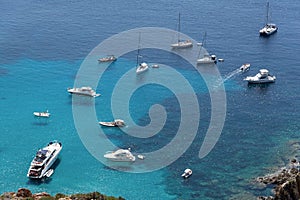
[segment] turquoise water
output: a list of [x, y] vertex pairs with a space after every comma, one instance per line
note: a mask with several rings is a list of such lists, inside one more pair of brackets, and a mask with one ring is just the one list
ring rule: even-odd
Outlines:
[[[0, 153], [0, 193], [7, 191], [14, 191], [23, 186], [35, 192], [45, 191], [52, 194], [60, 192], [69, 194], [96, 191], [110, 195], [122, 196], [128, 199], [230, 199], [237, 195], [249, 196], [254, 199], [254, 195], [270, 194], [270, 188], [260, 188], [252, 183], [256, 177], [269, 172], [288, 163], [290, 157], [296, 155], [289, 143], [299, 140], [299, 60], [297, 56], [299, 52], [299, 4], [292, 2], [271, 1], [272, 19], [279, 27], [278, 33], [268, 38], [258, 38], [258, 31], [264, 20], [265, 2], [253, 1], [237, 1], [215, 2], [189, 1], [175, 3], [168, 1], [138, 3], [133, 0], [125, 4], [119, 1], [89, 2], [41, 2], [27, 3], [20, 1], [2, 3], [0, 38], [0, 106], [1, 110], [0, 125], [1, 134]], [[207, 34], [207, 50], [226, 60], [217, 64], [220, 74], [225, 77], [245, 62], [251, 63], [251, 70], [245, 74], [236, 74], [225, 82], [227, 105], [226, 120], [221, 136], [213, 150], [204, 159], [199, 159], [198, 153], [209, 124], [211, 113], [211, 104], [207, 86], [194, 68], [174, 54], [147, 49], [142, 51], [145, 59], [150, 63], [162, 63], [171, 67], [188, 80], [199, 100], [200, 114], [200, 126], [193, 143], [181, 157], [169, 166], [154, 172], [142, 173], [127, 173], [108, 168], [91, 155], [81, 141], [74, 123], [72, 109], [72, 97], [66, 92], [66, 88], [73, 86], [77, 72], [88, 53], [101, 42], [114, 34], [134, 28], [153, 26], [175, 29], [179, 10], [182, 16], [182, 31], [199, 42], [206, 30]], [[146, 125], [151, 121], [148, 112], [151, 105], [159, 103], [164, 106], [167, 112], [167, 123], [158, 134], [149, 138], [139, 138], [128, 135], [119, 129], [101, 129], [114, 144], [124, 148], [130, 147], [136, 152], [150, 152], [161, 148], [169, 143], [175, 136], [181, 118], [178, 100], [173, 92], [169, 89], [157, 84], [151, 84], [140, 88], [132, 95], [129, 104], [131, 116], [119, 116], [127, 121], [130, 117], [138, 125]], [[111, 105], [112, 92], [119, 79], [135, 66], [136, 52], [130, 52], [108, 67], [100, 80], [97, 89], [101, 96], [95, 99], [95, 109], [98, 120], [111, 120], [113, 116]], [[37, 149], [54, 139], [59, 140], [64, 144], [52, 178], [41, 182], [27, 180], [26, 175], [29, 164]], [[276, 83], [265, 86], [249, 86], [241, 80], [247, 75], [256, 74], [260, 68], [265, 67], [278, 77]], [[162, 66], [158, 69], [150, 69], [144, 77], [149, 80], [163, 78], [177, 87], [181, 94], [185, 95], [184, 87], [170, 76], [170, 72]], [[47, 109], [51, 112], [51, 117], [47, 119], [34, 118], [32, 112]], [[186, 167], [192, 168], [194, 173], [190, 179], [182, 180], [180, 175]], [[125, 88], [140, 84], [142, 80], [135, 82], [125, 82]], [[209, 70], [203, 69], [205, 76], [213, 81], [215, 77], [209, 75]], [[93, 105], [88, 101], [83, 105], [90, 109]], [[167, 155], [161, 155], [164, 160]], [[95, 67], [102, 67], [96, 63]]]

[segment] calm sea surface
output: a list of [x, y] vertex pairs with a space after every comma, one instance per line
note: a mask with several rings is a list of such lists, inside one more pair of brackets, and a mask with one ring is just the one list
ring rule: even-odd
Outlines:
[[[300, 112], [299, 72], [300, 38], [300, 4], [293, 0], [282, 1], [276, 0], [270, 1], [271, 20], [279, 26], [278, 32], [267, 39], [259, 37], [258, 32], [265, 22], [266, 2], [257, 0], [241, 1], [217, 1], [191, 0], [182, 2], [164, 1], [23, 1], [1, 1], [0, 43], [0, 192], [14, 191], [23, 186], [35, 192], [62, 193], [70, 194], [97, 191], [108, 195], [121, 196], [131, 200], [142, 199], [254, 199], [258, 195], [271, 195], [271, 189], [256, 185], [254, 181], [256, 177], [273, 171], [287, 164], [291, 158], [300, 154], [291, 144], [299, 142]], [[145, 173], [126, 173], [107, 167], [90, 154], [81, 141], [74, 123], [72, 109], [72, 98], [65, 89], [73, 86], [79, 69], [86, 56], [102, 41], [114, 35], [134, 28], [149, 27], [160, 27], [177, 30], [178, 12], [181, 13], [181, 31], [195, 40], [201, 41], [206, 31], [206, 50], [226, 60], [216, 65], [225, 81], [227, 111], [224, 127], [217, 143], [211, 152], [201, 160], [198, 156], [199, 150], [208, 127], [211, 115], [210, 95], [204, 81], [194, 69], [176, 55], [151, 49], [142, 51], [147, 62], [152, 63], [163, 63], [173, 68], [188, 80], [199, 100], [200, 112], [200, 124], [197, 135], [185, 153], [171, 165], [156, 171]], [[116, 116], [124, 119], [131, 118], [139, 125], [150, 124], [149, 109], [153, 104], [159, 104], [165, 107], [167, 114], [166, 124], [158, 134], [149, 138], [142, 138], [129, 136], [119, 129], [101, 129], [112, 142], [122, 148], [131, 148], [133, 152], [150, 152], [161, 148], [170, 142], [178, 130], [181, 118], [179, 103], [174, 93], [162, 85], [149, 83], [135, 91], [130, 98], [129, 107], [130, 116]], [[111, 107], [111, 100], [113, 88], [121, 77], [136, 65], [136, 52], [130, 52], [119, 59], [108, 68], [99, 81], [97, 90], [102, 95], [94, 100], [98, 120], [110, 120], [114, 118]], [[32, 181], [25, 177], [30, 163], [37, 149], [54, 139], [63, 142], [63, 148], [55, 167], [55, 172], [50, 179], [42, 181]], [[242, 79], [248, 75], [254, 75], [262, 68], [266, 68], [277, 77], [276, 83], [263, 86], [249, 86]], [[158, 69], [150, 69], [145, 78], [157, 77], [166, 78], [169, 82], [179, 86], [179, 91], [183, 89], [162, 66]], [[53, 115], [48, 119], [38, 119], [33, 117], [32, 112], [47, 110]], [[244, 74], [233, 72], [244, 63], [251, 63], [251, 70]], [[193, 175], [187, 180], [183, 180], [180, 175], [187, 166], [193, 169]], [[127, 82], [124, 87], [131, 87], [133, 82]], [[167, 155], [162, 154], [160, 159], [166, 159]], [[98, 134], [86, 131], [86, 134]], [[82, 106], [91, 107], [88, 103]], [[95, 64], [100, 68], [101, 64]]]

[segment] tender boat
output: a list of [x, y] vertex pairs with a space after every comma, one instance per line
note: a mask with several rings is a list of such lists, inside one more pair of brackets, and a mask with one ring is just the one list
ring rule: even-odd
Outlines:
[[248, 81], [248, 83], [271, 83], [275, 82], [276, 78], [275, 76], [270, 75], [268, 70], [266, 69], [262, 69], [258, 71], [260, 72], [254, 76], [250, 77], [252, 76], [248, 76], [243, 80]]
[[244, 72], [250, 70], [250, 64], [249, 63], [245, 63], [247, 64], [243, 64], [240, 68], [240, 71]]
[[45, 177], [49, 178], [54, 172], [54, 170], [53, 169], [49, 169], [45, 174], [44, 177]]
[[202, 58], [197, 59], [197, 63], [200, 64], [204, 64], [215, 63], [217, 62], [216, 55], [204, 55], [204, 57]]
[[189, 48], [193, 46], [193, 44], [191, 40], [181, 40], [180, 37], [180, 12], [179, 14], [178, 29], [178, 38], [177, 43], [171, 44], [171, 47], [176, 49], [177, 48]]
[[135, 157], [130, 151], [130, 149], [119, 149], [117, 150], [112, 152], [108, 152], [103, 156], [106, 158], [112, 161], [121, 162], [134, 162], [136, 158]]
[[136, 74], [140, 74], [148, 70], [149, 68], [148, 64], [144, 62], [138, 65], [136, 70]]
[[136, 156], [141, 160], [144, 160], [145, 158], [145, 156], [140, 154]]
[[114, 127], [121, 127], [125, 126], [125, 124], [124, 120], [118, 119], [117, 119], [112, 122], [99, 122], [99, 124], [103, 126]]
[[192, 174], [192, 170], [188, 168], [184, 170], [184, 172], [181, 176], [186, 179], [187, 178], [189, 178]]
[[50, 112], [49, 114], [48, 110], [44, 112], [33, 112], [33, 115], [37, 117], [42, 117], [49, 118], [50, 116]]
[[68, 88], [67, 90], [70, 94], [83, 95], [87, 96], [96, 97], [100, 96], [100, 94], [98, 94], [90, 87], [82, 87], [80, 88]]
[[267, 2], [267, 9], [266, 22], [265, 26], [261, 29], [260, 30], [259, 32], [261, 36], [268, 36], [275, 33], [276, 31], [277, 33], [278, 28], [276, 24], [270, 23], [269, 24], [270, 19], [269, 12], [269, 2]]
[[153, 63], [152, 68], [159, 68], [159, 65], [158, 64], [154, 64]]
[[112, 62], [117, 60], [117, 58], [113, 55], [109, 55], [109, 56], [98, 59], [99, 62]]
[[34, 179], [40, 179], [44, 177], [49, 177], [52, 175], [53, 171], [49, 171], [52, 165], [53, 165], [57, 158], [62, 148], [62, 144], [61, 143], [56, 141], [53, 141], [48, 143], [48, 145], [43, 148], [38, 150], [35, 157], [34, 158], [31, 162], [27, 175], [27, 177]]

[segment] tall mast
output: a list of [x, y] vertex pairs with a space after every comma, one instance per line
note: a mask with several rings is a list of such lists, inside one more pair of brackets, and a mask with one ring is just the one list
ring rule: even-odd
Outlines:
[[180, 13], [179, 11], [179, 16], [178, 29], [178, 44], [180, 41]]
[[141, 34], [139, 31], [139, 37], [138, 48], [137, 55], [137, 59], [136, 63], [137, 61], [137, 67], [139, 63], [139, 58], [140, 54], [139, 56], [140, 52], [140, 42], [141, 38]]
[[266, 23], [267, 25], [269, 22], [269, 2], [267, 2], [267, 10]]

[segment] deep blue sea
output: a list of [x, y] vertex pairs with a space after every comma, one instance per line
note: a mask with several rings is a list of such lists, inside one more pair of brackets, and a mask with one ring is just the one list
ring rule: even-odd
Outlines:
[[[300, 156], [299, 149], [294, 148], [300, 137], [300, 92], [299, 88], [300, 48], [300, 4], [293, 0], [282, 1], [270, 0], [271, 21], [280, 27], [277, 33], [267, 38], [259, 37], [258, 31], [265, 23], [266, 2], [257, 0], [206, 1], [202, 0], [172, 1], [168, 0], [160, 1], [28, 1], [0, 1], [0, 135], [0, 192], [15, 191], [24, 186], [34, 192], [63, 193], [68, 194], [98, 191], [107, 195], [120, 196], [130, 200], [147, 199], [206, 199], [254, 199], [259, 195], [270, 195], [272, 187], [264, 187], [255, 183], [255, 177], [273, 172], [289, 163], [291, 158]], [[201, 42], [206, 31], [205, 49], [223, 59], [215, 65], [201, 66], [195, 68], [179, 55], [188, 57], [199, 48], [195, 43], [192, 49], [162, 51], [154, 48], [143, 49], [143, 42], [139, 43], [138, 34], [112, 47], [116, 52], [97, 48], [103, 41], [132, 29], [147, 27], [156, 27], [177, 30], [179, 11], [181, 15], [181, 31], [192, 39]], [[183, 99], [188, 110], [198, 113], [195, 105], [188, 102], [197, 99], [200, 115], [193, 115], [190, 125], [183, 129], [183, 140], [173, 147], [177, 152], [196, 127], [195, 137], [179, 158], [167, 166], [154, 170], [150, 170], [155, 164], [150, 157], [128, 166], [110, 167], [100, 162], [97, 156], [103, 158], [103, 152], [98, 151], [102, 146], [89, 146], [84, 141], [88, 138], [95, 143], [109, 140], [120, 148], [131, 148], [132, 152], [147, 153], [159, 150], [171, 143], [181, 128], [180, 124], [184, 117], [181, 113], [181, 102], [178, 97]], [[203, 158], [199, 158], [198, 154], [209, 126], [213, 110], [210, 86], [218, 77], [210, 73], [217, 69], [223, 78], [226, 97], [221, 103], [226, 106], [226, 115], [221, 134], [212, 150]], [[41, 181], [30, 181], [26, 176], [30, 162], [37, 150], [52, 140], [62, 141], [63, 149], [55, 166], [55, 171], [51, 178]], [[66, 89], [87, 78], [78, 73], [85, 63], [90, 71], [90, 76], [100, 80], [91, 84], [102, 95], [94, 99], [83, 97], [78, 101], [68, 94]], [[277, 77], [276, 84], [250, 86], [242, 79], [248, 75], [255, 75], [261, 68], [266, 68]], [[159, 63], [160, 68], [152, 69], [138, 77], [134, 73], [138, 43], [144, 60], [150, 63]], [[164, 106], [166, 119], [162, 128], [158, 130], [154, 128], [143, 131], [155, 116], [151, 106], [156, 105], [159, 110]], [[98, 63], [97, 59], [108, 54], [119, 53], [124, 46], [132, 49], [108, 66]], [[121, 118], [129, 124], [123, 129], [102, 128], [96, 122]], [[47, 110], [52, 114], [48, 120], [35, 118], [32, 112]], [[251, 70], [243, 74], [234, 72], [244, 63], [251, 63]], [[181, 174], [186, 167], [193, 169], [193, 175], [187, 180], [182, 179]], [[158, 162], [168, 160], [170, 152], [162, 152]], [[87, 125], [92, 124], [93, 128], [78, 126], [78, 118]], [[153, 40], [159, 40], [160, 31], [151, 33]], [[150, 171], [143, 173], [130, 173], [136, 168]], [[142, 32], [141, 41], [147, 40], [150, 36]], [[148, 130], [158, 132], [146, 138]], [[128, 96], [128, 89], [139, 87]], [[176, 78], [175, 71], [184, 79]], [[188, 84], [193, 92], [185, 89]], [[134, 130], [135, 123], [141, 127]], [[177, 38], [170, 38], [170, 44]], [[77, 107], [84, 108], [78, 113]], [[117, 105], [112, 104], [114, 97]]]

